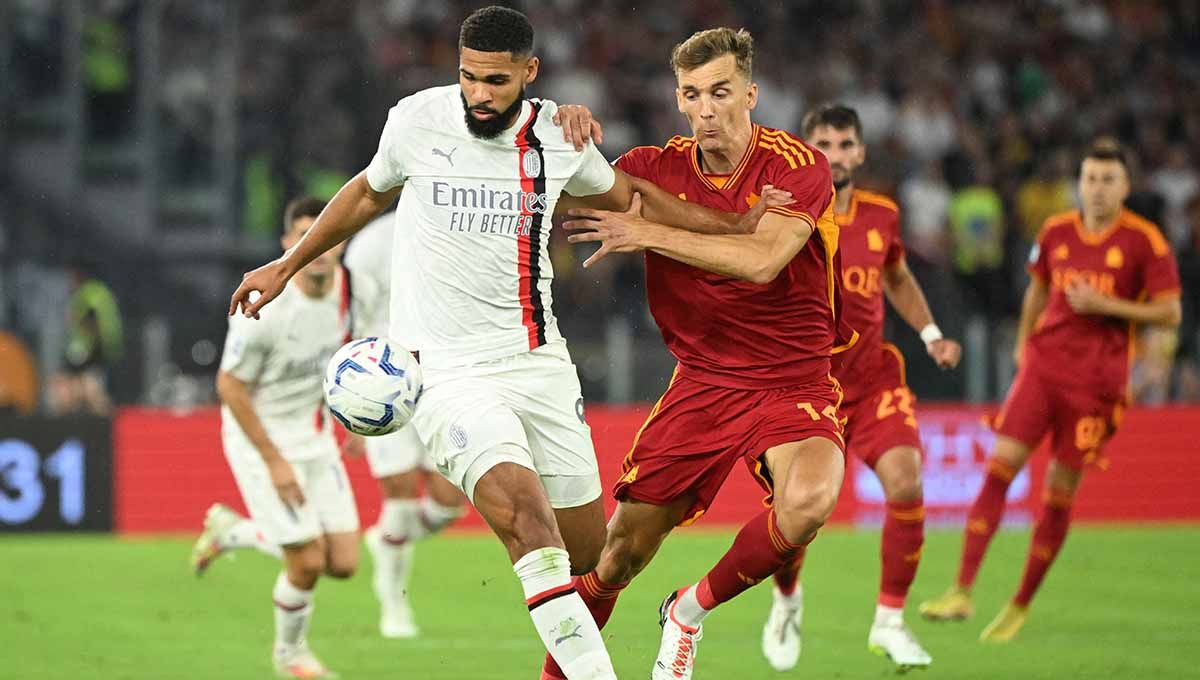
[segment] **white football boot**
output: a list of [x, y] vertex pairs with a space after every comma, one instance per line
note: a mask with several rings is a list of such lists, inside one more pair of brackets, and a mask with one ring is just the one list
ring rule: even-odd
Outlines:
[[196, 576], [202, 576], [215, 560], [230, 549], [221, 543], [221, 537], [230, 529], [245, 518], [221, 503], [214, 503], [206, 513], [203, 526], [203, 531], [193, 546], [190, 560], [192, 568]]
[[868, 647], [871, 652], [888, 658], [902, 671], [927, 668], [933, 659], [921, 646], [910, 629], [905, 625], [901, 612], [894, 610], [888, 612], [878, 611], [868, 637]]
[[335, 673], [329, 670], [317, 659], [308, 646], [306, 640], [290, 649], [280, 645], [274, 648], [272, 657], [277, 676], [285, 678], [320, 679], [331, 679], [340, 677]]
[[692, 628], [679, 623], [674, 614], [675, 603], [681, 591], [677, 591], [669, 595], [660, 606], [660, 624], [663, 629], [660, 647], [651, 675], [652, 680], [691, 680], [693, 673], [694, 661], [697, 651], [697, 643], [702, 637], [702, 626]]
[[802, 648], [800, 631], [803, 609], [802, 588], [798, 583], [795, 592], [791, 595], [785, 595], [779, 591], [778, 587], [773, 588], [773, 603], [762, 633], [762, 651], [770, 666], [777, 671], [785, 671], [793, 669], [798, 663]]

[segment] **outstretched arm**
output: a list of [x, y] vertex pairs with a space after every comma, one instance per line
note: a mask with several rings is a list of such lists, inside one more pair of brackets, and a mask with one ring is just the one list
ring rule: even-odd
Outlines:
[[900, 316], [916, 331], [920, 334], [929, 354], [941, 368], [954, 368], [961, 358], [961, 347], [958, 342], [942, 337], [919, 283], [909, 268], [902, 255], [893, 265], [884, 269], [883, 276], [883, 290], [888, 300]]
[[701, 234], [656, 223], [640, 217], [637, 212], [639, 201], [635, 199], [630, 211], [619, 213], [600, 211], [574, 211], [589, 219], [573, 219], [563, 226], [576, 232], [569, 237], [571, 243], [600, 242], [602, 247], [584, 263], [585, 268], [611, 252], [633, 252], [639, 250], [651, 250], [681, 262], [723, 275], [758, 283], [768, 283], [774, 279], [807, 242], [813, 230], [809, 222], [804, 219], [766, 212], [768, 205], [766, 192], [754, 211], [762, 216], [754, 233], [742, 235], [714, 234]]
[[[626, 173], [618, 168], [614, 168], [616, 176], [613, 186], [608, 192], [591, 196], [576, 197], [563, 194], [556, 207], [555, 215], [577, 217], [590, 215], [589, 210], [599, 210], [623, 212], [629, 209], [634, 194], [641, 194], [641, 214], [649, 221], [697, 233], [708, 234], [752, 234], [757, 228], [762, 212], [728, 213], [683, 200], [649, 181]], [[782, 200], [792, 198], [790, 193], [776, 190], [777, 205], [787, 204]]]
[[[389, 206], [400, 192], [402, 187], [397, 187], [386, 192], [377, 192], [368, 184], [365, 169], [345, 184], [328, 204], [301, 240], [279, 258], [244, 275], [242, 283], [233, 294], [228, 312], [231, 317], [240, 307], [245, 316], [257, 318], [259, 311], [279, 294], [293, 275], [318, 256], [354, 235]], [[256, 300], [250, 301], [252, 291], [260, 294]]]

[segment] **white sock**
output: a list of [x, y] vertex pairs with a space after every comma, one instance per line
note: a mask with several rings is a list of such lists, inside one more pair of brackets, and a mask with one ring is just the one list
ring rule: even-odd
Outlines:
[[439, 532], [464, 514], [464, 508], [460, 506], [447, 506], [439, 503], [428, 496], [421, 499], [421, 510], [424, 528], [430, 535]]
[[774, 598], [786, 607], [790, 609], [798, 609], [802, 606], [803, 600], [803, 593], [801, 584], [797, 583], [795, 590], [790, 594], [785, 594], [781, 592], [777, 586], [773, 588]]
[[874, 622], [875, 625], [898, 625], [903, 623], [903, 609], [890, 607], [881, 604], [877, 604]]
[[531, 618], [547, 650], [570, 680], [615, 680], [616, 676], [599, 630], [593, 618], [571, 583], [569, 555], [564, 549], [547, 547], [536, 550], [519, 559], [513, 568], [523, 587]]
[[273, 591], [276, 636], [275, 645], [290, 650], [305, 640], [314, 607], [312, 590], [302, 590], [291, 584], [285, 572], [281, 572], [277, 578]]
[[218, 539], [223, 547], [231, 549], [253, 548], [278, 559], [282, 559], [282, 550], [280, 546], [267, 540], [252, 519], [243, 519], [222, 534]]
[[701, 606], [696, 597], [696, 584], [685, 590], [676, 600], [674, 606], [674, 615], [679, 623], [692, 628], [699, 627], [705, 616], [710, 612]]
[[384, 608], [401, 606], [407, 594], [407, 589], [412, 569], [414, 533], [420, 534], [419, 501], [412, 499], [385, 499], [378, 522], [383, 548], [375, 557], [373, 584], [376, 596]]
[[378, 526], [389, 545], [396, 546], [419, 539], [423, 535], [423, 527], [420, 520], [420, 501], [416, 499], [400, 499], [384, 498], [378, 522]]

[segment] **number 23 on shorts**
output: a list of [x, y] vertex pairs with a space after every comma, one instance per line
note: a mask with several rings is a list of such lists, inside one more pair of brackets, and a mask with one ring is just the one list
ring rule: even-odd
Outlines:
[[904, 415], [904, 423], [913, 428], [918, 427], [913, 406], [914, 397], [909, 387], [899, 387], [894, 389], [882, 391], [880, 401], [876, 413], [877, 419], [882, 420], [893, 415], [898, 412]]

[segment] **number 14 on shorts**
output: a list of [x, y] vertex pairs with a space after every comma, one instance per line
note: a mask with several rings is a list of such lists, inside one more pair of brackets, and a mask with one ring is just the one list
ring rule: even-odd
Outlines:
[[836, 407], [832, 405], [826, 405], [819, 414], [813, 406], [811, 402], [798, 402], [797, 408], [807, 413], [813, 421], [819, 421], [822, 415], [830, 419], [836, 424], [840, 425]]

